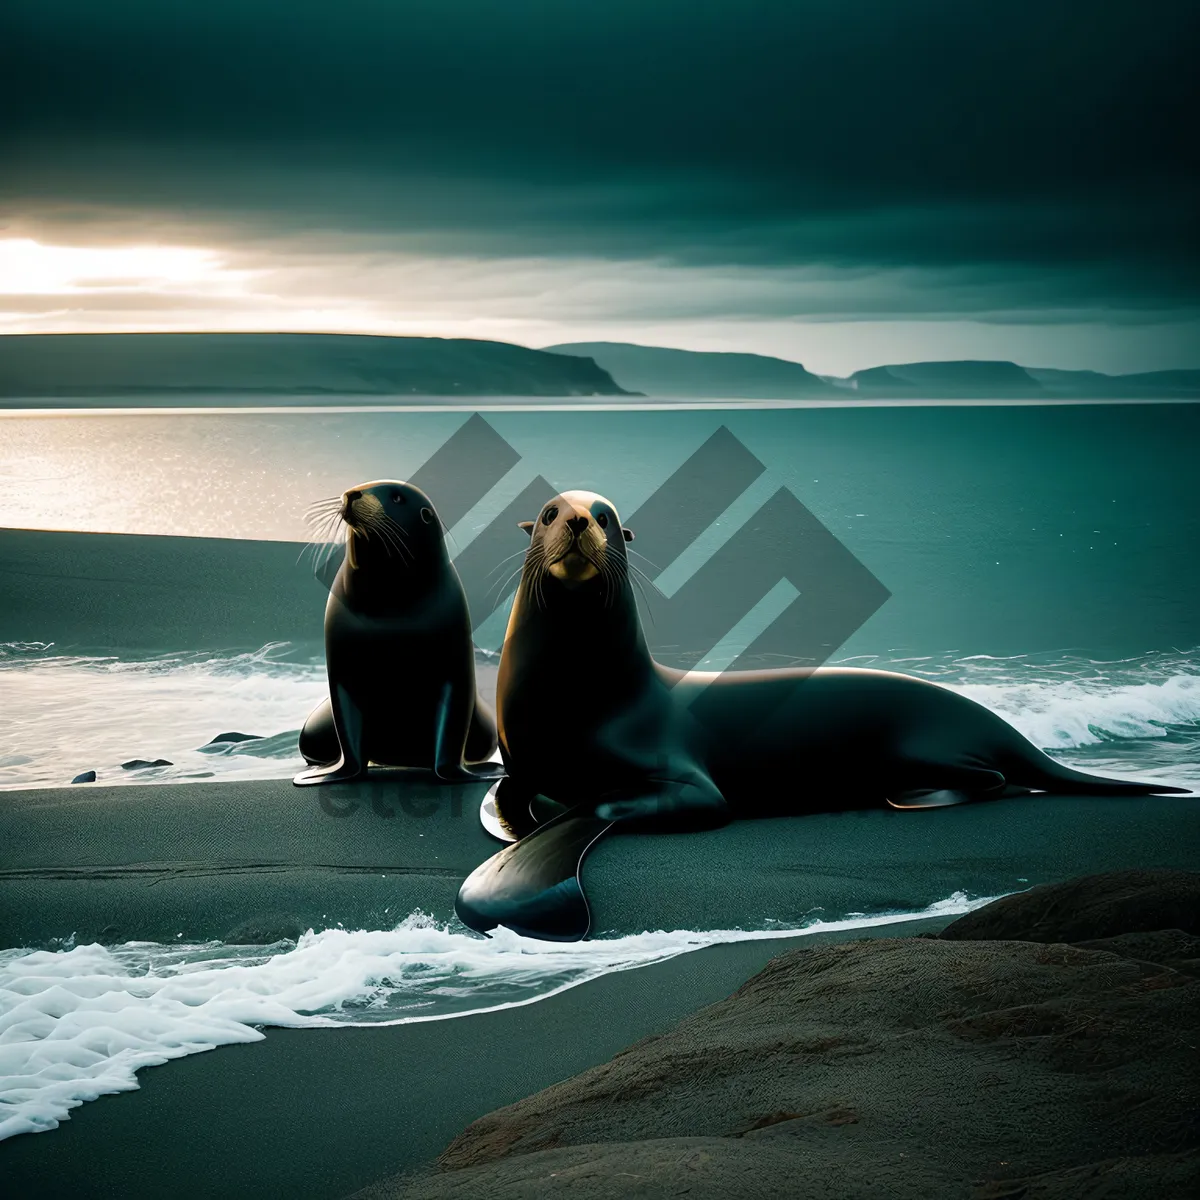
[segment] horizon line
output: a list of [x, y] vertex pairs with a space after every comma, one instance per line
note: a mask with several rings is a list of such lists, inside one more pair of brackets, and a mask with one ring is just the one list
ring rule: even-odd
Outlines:
[[0, 332], [0, 338], [82, 337], [221, 336], [361, 337], [394, 340], [437, 340], [513, 346], [541, 353], [553, 353], [555, 347], [582, 345], [632, 346], [637, 348], [700, 355], [753, 357], [797, 366], [819, 379], [849, 379], [860, 372], [891, 367], [957, 363], [982, 363], [1011, 365], [1026, 371], [1060, 371], [1064, 373], [1088, 373], [1114, 379], [1179, 371], [1200, 371], [1200, 363], [1190, 367], [1171, 367], [1115, 373], [1088, 368], [1071, 368], [1028, 366], [1013, 359], [977, 359], [973, 358], [919, 359], [902, 362], [883, 362], [867, 367], [860, 367], [844, 376], [809, 370], [802, 361], [746, 350], [698, 350], [682, 347], [601, 339], [554, 343], [549, 346], [534, 346], [519, 342], [500, 339], [437, 334], [410, 334], [348, 331], [268, 329], [255, 330], [184, 329], [157, 329], [153, 330], [70, 330]]

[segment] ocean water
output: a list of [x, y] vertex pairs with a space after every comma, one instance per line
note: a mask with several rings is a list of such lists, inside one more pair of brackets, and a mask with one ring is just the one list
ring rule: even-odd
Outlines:
[[[1042, 749], [1081, 769], [1200, 788], [1200, 493], [1195, 483], [1200, 405], [968, 405], [656, 409], [488, 411], [485, 418], [516, 452], [518, 463], [452, 526], [452, 554], [462, 553], [538, 474], [556, 488], [591, 487], [631, 514], [721, 425], [761, 461], [765, 470], [675, 562], [654, 564], [665, 592], [683, 587], [705, 557], [748, 528], [777, 489], [786, 487], [887, 587], [891, 597], [833, 653], [830, 661], [900, 670], [939, 681], [998, 711]], [[0, 1135], [53, 1128], [78, 1103], [134, 1086], [139, 1068], [229, 1042], [258, 1039], [263, 1027], [436, 1020], [534, 1001], [609, 971], [625, 970], [733, 938], [802, 936], [804, 929], [649, 932], [574, 946], [547, 946], [502, 934], [489, 942], [414, 914], [393, 930], [313, 930], [298, 942], [265, 947], [123, 945], [0, 950]], [[301, 541], [307, 504], [369, 478], [410, 476], [471, 416], [469, 408], [427, 411], [132, 413], [0, 415], [0, 526]], [[106, 625], [89, 629], [84, 651], [34, 627], [14, 634], [0, 616], [0, 789], [58, 786], [91, 768], [105, 785], [288, 777], [300, 767], [295, 734], [326, 686], [317, 646], [201, 644], [183, 628], [173, 642], [135, 656], [105, 650]], [[478, 631], [478, 667], [485, 692], [493, 680], [505, 603]], [[853, 929], [914, 914], [842, 913], [820, 928]], [[739, 645], [682, 647], [702, 666]], [[958, 893], [928, 911], [949, 914], [983, 901]], [[170, 760], [170, 767], [122, 769], [131, 758]], [[256, 736], [248, 742], [209, 744], [229, 730]]]
[[[0, 720], [0, 790], [61, 786], [81, 771], [96, 770], [99, 784], [141, 785], [190, 781], [289, 778], [305, 766], [296, 746], [301, 723], [327, 691], [323, 661], [292, 656], [287, 645], [269, 645], [254, 653], [217, 655], [201, 652], [130, 659], [55, 654], [53, 646], [0, 644], [0, 691], [6, 699]], [[1153, 652], [1108, 662], [1074, 654], [1017, 655], [834, 656], [833, 664], [887, 668], [940, 682], [1001, 714], [1035, 744], [1065, 762], [1090, 772], [1155, 780], [1200, 789], [1200, 650]], [[495, 652], [477, 651], [477, 673], [485, 695], [494, 688]], [[135, 759], [170, 762], [169, 766], [123, 769], [121, 764]], [[228, 731], [253, 735], [253, 740], [210, 743]], [[136, 743], [125, 731], [137, 728]]]
[[[627, 521], [716, 430], [724, 427], [763, 464], [763, 475], [743, 489], [734, 485], [725, 511], [678, 561], [657, 563], [665, 585], [681, 586], [707, 549], [745, 527], [778, 488], [787, 488], [890, 591], [890, 599], [839, 649], [846, 654], [982, 654], [1077, 653], [1100, 660], [1192, 648], [1200, 643], [1200, 491], [1195, 482], [1200, 439], [1200, 404], [973, 404], [967, 404], [598, 411], [580, 404], [569, 411], [486, 411], [483, 416], [519, 459], [452, 527], [451, 551], [461, 553], [539, 475], [556, 489], [590, 488], [611, 498]], [[306, 505], [368, 479], [411, 476], [468, 421], [473, 410], [442, 408], [435, 411], [126, 411], [118, 415], [0, 414], [0, 527], [304, 541]], [[48, 639], [34, 630], [8, 635], [0, 625], [0, 641]], [[221, 649], [188, 644], [185, 630], [170, 652]], [[497, 649], [500, 635], [493, 623], [480, 644]], [[720, 466], [713, 471], [713, 492], [727, 496]], [[511, 551], [521, 550], [521, 535], [513, 529]]]
[[991, 900], [958, 893], [918, 913], [850, 914], [839, 920], [817, 920], [796, 929], [652, 932], [580, 943], [550, 943], [521, 938], [501, 928], [490, 940], [441, 926], [416, 913], [390, 931], [310, 931], [298, 941], [259, 946], [125, 944], [117, 947], [67, 946], [55, 951], [0, 950], [0, 1138], [53, 1129], [81, 1103], [137, 1087], [136, 1071], [223, 1045], [262, 1040], [264, 1026], [315, 1029], [352, 1025], [392, 1025], [453, 1018], [534, 1003], [604, 974], [650, 965], [701, 948], [734, 941], [800, 938], [814, 934], [875, 928], [922, 917], [945, 917], [967, 913]]

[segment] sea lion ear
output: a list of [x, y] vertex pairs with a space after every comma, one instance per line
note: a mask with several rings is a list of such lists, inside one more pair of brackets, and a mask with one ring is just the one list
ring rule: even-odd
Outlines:
[[622, 531], [625, 542], [632, 542], [635, 536], [633, 531], [628, 528], [623, 528]]
[[530, 521], [518, 522], [518, 528], [523, 529], [531, 538], [534, 527], [534, 522]]

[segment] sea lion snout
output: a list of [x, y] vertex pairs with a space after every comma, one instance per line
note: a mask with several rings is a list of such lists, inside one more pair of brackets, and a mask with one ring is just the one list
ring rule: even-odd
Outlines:
[[369, 490], [361, 487], [349, 490], [343, 494], [343, 504], [342, 517], [346, 524], [353, 529], [364, 525], [377, 523], [381, 520], [387, 519], [388, 515], [383, 504], [375, 490]]

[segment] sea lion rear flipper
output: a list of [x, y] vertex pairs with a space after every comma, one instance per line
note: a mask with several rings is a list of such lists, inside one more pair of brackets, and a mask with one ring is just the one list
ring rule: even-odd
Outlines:
[[575, 941], [585, 938], [591, 926], [590, 911], [579, 880], [582, 861], [592, 845], [609, 830], [613, 822], [576, 814], [577, 810], [571, 810], [504, 849], [476, 868], [460, 887], [455, 904], [456, 912], [465, 925], [481, 933], [502, 925], [521, 935], [556, 941]]

